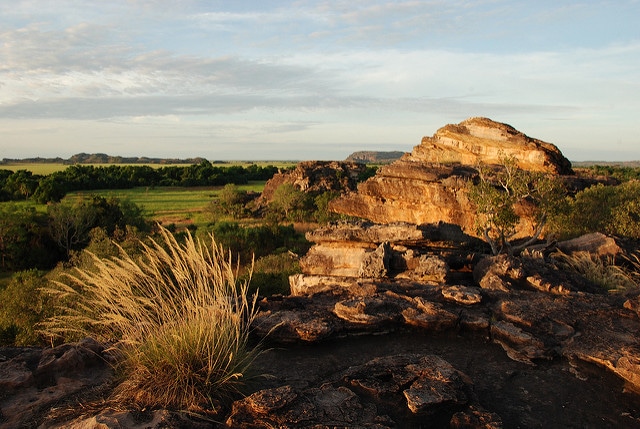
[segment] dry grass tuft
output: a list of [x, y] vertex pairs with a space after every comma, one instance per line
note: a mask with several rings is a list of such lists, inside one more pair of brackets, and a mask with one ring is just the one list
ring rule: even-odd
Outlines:
[[589, 281], [612, 293], [619, 293], [637, 287], [632, 275], [624, 268], [615, 264], [614, 258], [602, 258], [587, 252], [575, 252], [570, 255], [559, 252], [554, 255], [564, 267], [573, 271], [579, 274]]
[[135, 260], [120, 248], [120, 256], [110, 259], [100, 259], [93, 256], [95, 266], [92, 270], [78, 269], [64, 281], [56, 281], [49, 290], [64, 303], [61, 314], [43, 323], [43, 331], [51, 335], [67, 335], [75, 333], [94, 337], [114, 345], [109, 349], [114, 353], [117, 369], [123, 381], [115, 390], [113, 399], [141, 407], [155, 406], [193, 410], [202, 410], [238, 393], [246, 380], [251, 364], [259, 352], [259, 347], [249, 347], [250, 326], [257, 314], [256, 299], [248, 296], [248, 282], [238, 282], [230, 259], [212, 238], [210, 247], [188, 235], [181, 245], [169, 231], [161, 229], [162, 241], [144, 245], [142, 256]]

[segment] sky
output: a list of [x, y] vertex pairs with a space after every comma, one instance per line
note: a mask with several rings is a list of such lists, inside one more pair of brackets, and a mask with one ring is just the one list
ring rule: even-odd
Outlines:
[[0, 158], [67, 157], [77, 153], [106, 153], [110, 155], [189, 158], [202, 157], [212, 160], [340, 160], [358, 150], [408, 151], [443, 126], [478, 115], [506, 123], [528, 135], [555, 144], [571, 161], [622, 161], [640, 158], [640, 0], [534, 0], [412, 0], [260, 1], [173, 0], [0, 0]]

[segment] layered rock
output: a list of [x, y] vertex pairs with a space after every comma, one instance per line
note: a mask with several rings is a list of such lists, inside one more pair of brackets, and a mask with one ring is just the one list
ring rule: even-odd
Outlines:
[[457, 163], [465, 165], [490, 164], [500, 164], [503, 157], [514, 157], [519, 167], [524, 170], [564, 175], [572, 173], [570, 162], [566, 159], [555, 145], [528, 136], [509, 125], [493, 121], [487, 118], [476, 117], [468, 119], [456, 125], [447, 125], [438, 130], [433, 137], [424, 137], [420, 145], [415, 148], [412, 154], [412, 159], [427, 163], [442, 163], [446, 164]]
[[292, 295], [305, 295], [327, 289], [327, 285], [334, 287], [341, 284], [349, 288], [354, 287], [354, 279], [364, 280], [369, 279], [400, 278], [439, 284], [445, 282], [451, 265], [463, 264], [465, 248], [481, 246], [478, 240], [463, 233], [459, 227], [445, 224], [429, 225], [419, 225], [404, 223], [382, 225], [365, 222], [353, 222], [328, 225], [307, 233], [305, 238], [315, 243], [300, 262], [303, 274], [292, 276], [290, 282]]
[[[555, 145], [529, 137], [510, 126], [484, 118], [472, 118], [455, 125], [448, 125], [440, 129], [431, 137], [425, 137], [413, 151], [390, 165], [381, 167], [376, 175], [358, 186], [358, 190], [333, 201], [330, 205], [330, 210], [342, 214], [363, 218], [378, 223], [406, 222], [416, 224], [431, 224], [442, 222], [459, 225], [467, 234], [474, 234], [476, 214], [474, 205], [470, 202], [467, 193], [467, 183], [477, 175], [476, 167], [481, 164], [498, 166], [505, 157], [514, 157], [519, 167], [525, 170], [560, 175], [572, 174], [571, 165]], [[528, 223], [523, 222], [521, 235], [527, 235]]]

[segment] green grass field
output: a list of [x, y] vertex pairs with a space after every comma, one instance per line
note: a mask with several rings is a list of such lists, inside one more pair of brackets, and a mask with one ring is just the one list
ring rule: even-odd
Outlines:
[[[164, 225], [173, 224], [177, 226], [185, 226], [191, 224], [199, 226], [211, 222], [211, 217], [206, 208], [217, 196], [222, 187], [198, 187], [194, 188], [176, 187], [140, 187], [123, 190], [82, 191], [69, 193], [64, 199], [72, 199], [92, 195], [99, 195], [107, 198], [112, 197], [133, 202], [144, 210], [145, 218], [160, 222]], [[265, 181], [254, 181], [244, 185], [238, 185], [238, 190], [260, 193], [265, 185]]]

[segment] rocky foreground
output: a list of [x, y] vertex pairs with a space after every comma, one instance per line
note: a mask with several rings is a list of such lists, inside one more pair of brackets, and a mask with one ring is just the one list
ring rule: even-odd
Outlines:
[[[164, 410], [117, 410], [103, 402], [112, 387], [113, 376], [102, 346], [90, 340], [49, 349], [5, 349], [0, 367], [2, 427], [116, 428], [219, 427], [246, 428], [280, 427], [465, 428], [540, 427], [640, 427], [640, 359], [638, 297], [607, 294], [540, 257], [506, 258], [488, 257], [474, 264], [475, 268], [433, 263], [430, 276], [444, 276], [442, 281], [420, 281], [408, 279], [363, 279], [346, 283], [325, 284], [294, 296], [263, 298], [256, 331], [257, 339], [266, 336], [268, 349], [256, 362], [256, 372], [270, 376], [250, 383], [247, 397], [201, 419], [188, 413]], [[601, 246], [612, 244], [604, 239]]]

